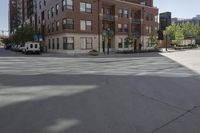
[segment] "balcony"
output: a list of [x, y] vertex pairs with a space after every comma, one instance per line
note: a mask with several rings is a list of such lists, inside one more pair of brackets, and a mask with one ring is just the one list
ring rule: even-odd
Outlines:
[[133, 37], [140, 37], [141, 35], [142, 34], [138, 31], [133, 31], [132, 33]]
[[141, 19], [137, 18], [133, 18], [132, 21], [133, 24], [141, 24]]
[[109, 29], [104, 29], [102, 33], [103, 36], [106, 37], [110, 38], [114, 36], [115, 34], [114, 30], [107, 28]]
[[104, 14], [103, 16], [103, 20], [110, 21], [115, 21], [115, 17], [112, 15], [108, 14]]

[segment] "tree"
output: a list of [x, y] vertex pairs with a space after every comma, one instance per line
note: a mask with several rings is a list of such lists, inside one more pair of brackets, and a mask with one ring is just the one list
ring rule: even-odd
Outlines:
[[181, 27], [183, 34], [185, 39], [190, 38], [195, 38], [197, 32], [195, 28], [197, 27], [193, 24], [189, 22], [186, 23], [182, 24]]
[[9, 38], [4, 38], [2, 41], [2, 43], [6, 44], [6, 45], [11, 43], [11, 39]]
[[128, 35], [125, 39], [125, 45], [129, 47], [129, 45], [132, 45], [134, 41], [134, 37], [130, 35]]
[[19, 43], [24, 43], [28, 41], [32, 41], [33, 39], [33, 37], [35, 33], [34, 28], [30, 26], [25, 26], [27, 27], [22, 27], [17, 29], [14, 35], [11, 37], [14, 42], [14, 43], [18, 44]]
[[200, 40], [200, 26], [196, 24], [195, 26], [194, 24], [194, 28], [196, 35], [195, 33], [195, 38], [196, 40]]
[[184, 36], [183, 31], [182, 30], [178, 30], [177, 32], [176, 30], [175, 37], [175, 42], [178, 46], [179, 45], [183, 44]]
[[180, 30], [181, 29], [180, 25], [178, 25], [174, 23], [173, 24], [166, 28], [166, 30], [164, 32], [165, 37], [167, 35], [168, 36], [170, 40], [175, 40], [175, 38], [176, 32]]
[[151, 45], [155, 47], [156, 46], [158, 41], [156, 36], [151, 35], [153, 36], [150, 37], [151, 43]]

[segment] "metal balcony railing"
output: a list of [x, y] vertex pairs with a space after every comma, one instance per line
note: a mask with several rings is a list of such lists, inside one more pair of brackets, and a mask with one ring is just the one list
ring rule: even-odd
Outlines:
[[115, 21], [115, 19], [113, 15], [108, 14], [104, 14], [103, 16], [103, 20], [111, 21]]
[[137, 24], [141, 24], [141, 19], [137, 18], [133, 18], [132, 21], [132, 23]]
[[138, 31], [133, 31], [132, 34], [134, 37], [140, 37], [141, 35], [142, 34]]

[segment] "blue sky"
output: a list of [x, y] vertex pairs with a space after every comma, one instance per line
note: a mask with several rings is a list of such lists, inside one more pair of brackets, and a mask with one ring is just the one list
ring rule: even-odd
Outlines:
[[[8, 30], [8, 1], [10, 0], [1, 0], [0, 7], [0, 30]], [[0, 33], [1, 35], [1, 31]]]
[[[200, 14], [200, 7], [199, 9], [200, 1], [198, 0], [190, 0], [192, 1], [186, 0], [154, 0], [154, 6], [158, 7], [160, 12], [164, 12], [168, 11], [172, 12], [172, 16], [174, 17], [183, 18], [191, 18], [197, 15], [198, 14]], [[0, 9], [0, 30], [8, 30], [8, 0], [1, 0]], [[1, 31], [0, 33], [1, 35]]]
[[200, 0], [190, 0], [192, 1], [188, 0], [154, 0], [154, 6], [158, 7], [160, 13], [163, 12], [169, 11], [172, 12], [172, 17], [185, 18], [190, 18], [194, 17], [198, 14], [200, 14], [200, 10], [199, 6], [200, 4]]

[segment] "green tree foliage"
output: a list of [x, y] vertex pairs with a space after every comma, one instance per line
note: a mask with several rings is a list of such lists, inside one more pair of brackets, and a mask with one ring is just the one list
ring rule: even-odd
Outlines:
[[195, 38], [197, 30], [196, 32], [196, 26], [193, 24], [188, 22], [186, 23], [181, 25], [181, 28], [185, 39], [190, 38]]
[[173, 41], [177, 44], [182, 44], [183, 40], [186, 39], [191, 38], [200, 39], [200, 27], [199, 25], [195, 25], [191, 23], [187, 22], [188, 23], [181, 24], [181, 25], [173, 23], [173, 24], [166, 28], [165, 32], [164, 30], [164, 34], [165, 38], [166, 36], [171, 40], [175, 40]]
[[11, 36], [12, 39], [14, 43], [24, 43], [28, 41], [32, 41], [32, 39], [35, 33], [34, 28], [30, 26], [25, 26], [27, 27], [18, 28], [15, 33], [15, 34]]
[[134, 41], [134, 37], [130, 35], [128, 35], [125, 39], [125, 45], [127, 46], [132, 45]]
[[11, 39], [10, 38], [6, 38], [2, 40], [2, 43], [7, 44], [11, 43]]
[[152, 36], [150, 37], [151, 41], [151, 44], [155, 47], [156, 46], [158, 41], [156, 36]]
[[199, 25], [195, 25], [194, 28], [196, 35], [195, 34], [195, 39], [200, 40], [200, 26]]
[[175, 36], [175, 40], [176, 44], [181, 45], [182, 44], [184, 39], [184, 35], [182, 30], [178, 30], [177, 32], [176, 30]]
[[181, 29], [180, 25], [178, 25], [174, 23], [173, 24], [166, 28], [166, 30], [164, 32], [165, 37], [167, 35], [171, 40], [175, 40], [175, 36], [177, 31], [179, 31]]

